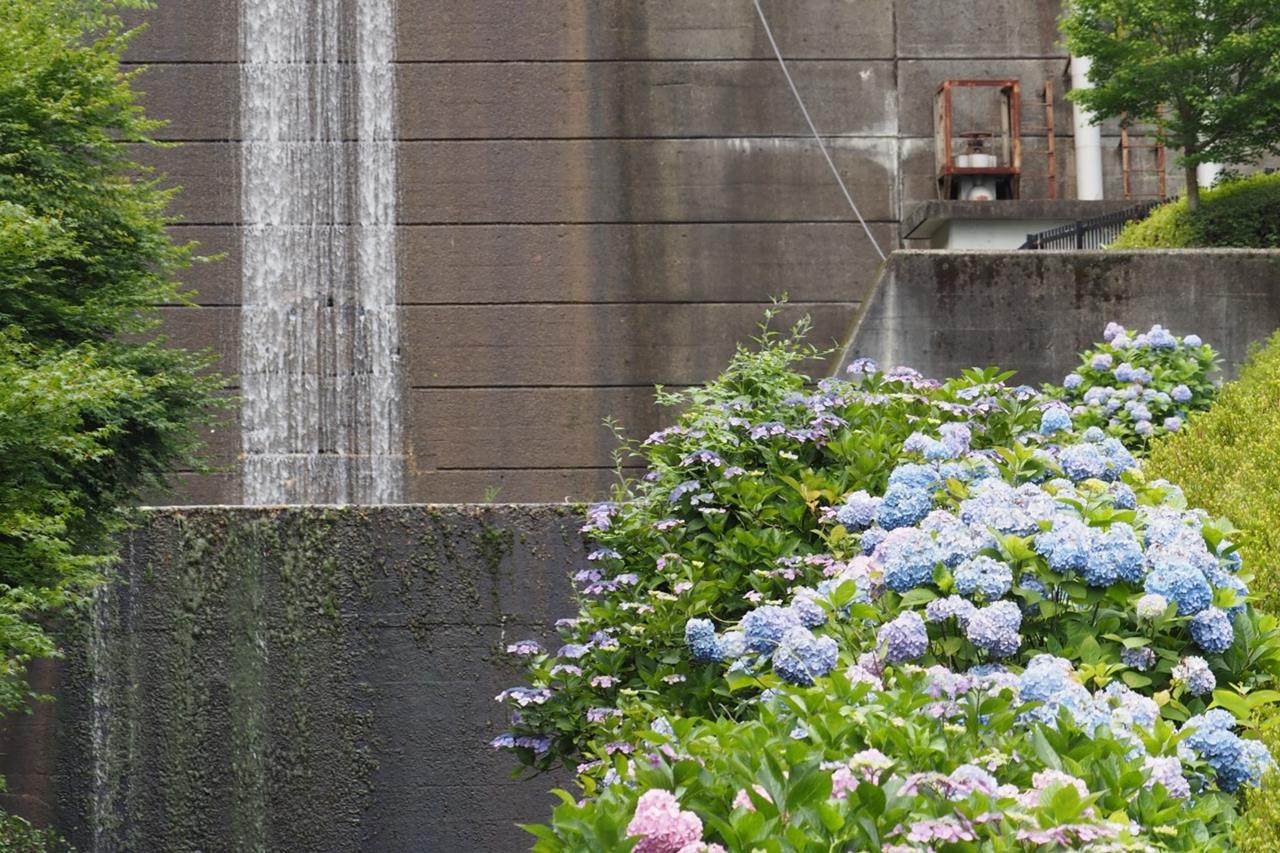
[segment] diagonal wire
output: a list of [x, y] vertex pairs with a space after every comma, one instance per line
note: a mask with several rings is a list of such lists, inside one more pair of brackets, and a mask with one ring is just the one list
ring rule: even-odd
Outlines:
[[823, 138], [818, 131], [796, 86], [774, 36], [759, 0], [752, 0], [770, 44], [802, 113], [819, 147], [850, 207], [882, 261], [887, 259], [860, 212], [830, 154]]

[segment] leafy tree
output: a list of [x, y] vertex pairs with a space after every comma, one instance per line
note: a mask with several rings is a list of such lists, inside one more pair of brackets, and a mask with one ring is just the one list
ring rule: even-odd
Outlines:
[[1091, 58], [1091, 89], [1073, 92], [1071, 97], [1103, 119], [1128, 114], [1129, 120], [1156, 123], [1164, 140], [1181, 150], [1186, 176], [1188, 205], [1193, 211], [1200, 205], [1196, 166], [1203, 162], [1247, 163], [1280, 149], [1280, 4], [1272, 0], [1071, 0], [1062, 28], [1072, 54]]
[[0, 0], [0, 710], [23, 706], [29, 694], [24, 672], [28, 661], [55, 653], [56, 644], [46, 631], [50, 615], [82, 601], [112, 556], [112, 536], [127, 520], [126, 508], [144, 489], [163, 484], [165, 472], [195, 462], [196, 426], [216, 402], [220, 381], [208, 373], [209, 356], [166, 347], [154, 331], [157, 305], [183, 303], [174, 274], [192, 262], [193, 246], [173, 243], [164, 211], [173, 194], [132, 159], [133, 146], [155, 144], [148, 136], [159, 124], [146, 118], [119, 60], [131, 34], [118, 18], [118, 9], [147, 7], [141, 0]]

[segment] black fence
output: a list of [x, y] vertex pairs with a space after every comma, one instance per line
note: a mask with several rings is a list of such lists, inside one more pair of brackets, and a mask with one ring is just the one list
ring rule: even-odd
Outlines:
[[1028, 235], [1027, 240], [1019, 248], [1023, 250], [1074, 249], [1098, 249], [1113, 241], [1130, 221], [1143, 218], [1153, 209], [1164, 202], [1157, 200], [1139, 204], [1127, 209], [1098, 216]]

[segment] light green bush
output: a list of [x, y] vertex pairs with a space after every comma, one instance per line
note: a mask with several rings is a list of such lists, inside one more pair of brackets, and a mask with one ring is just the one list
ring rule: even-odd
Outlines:
[[[1193, 416], [1184, 430], [1156, 442], [1149, 459], [1149, 471], [1181, 485], [1190, 503], [1231, 518], [1239, 529], [1243, 562], [1256, 573], [1252, 588], [1262, 608], [1273, 607], [1280, 601], [1280, 439], [1280, 332], [1266, 348], [1255, 354], [1236, 381], [1225, 385], [1213, 408]], [[1236, 827], [1235, 838], [1241, 850], [1271, 853], [1280, 848], [1280, 774], [1272, 773], [1267, 785], [1246, 794], [1244, 811]], [[1280, 742], [1280, 718], [1273, 717], [1261, 725], [1263, 740], [1274, 749]]]
[[1235, 381], [1225, 385], [1217, 402], [1208, 411], [1192, 415], [1184, 429], [1155, 443], [1148, 464], [1149, 473], [1172, 480], [1183, 488], [1189, 503], [1230, 519], [1242, 530], [1241, 551], [1245, 563], [1255, 574], [1253, 589], [1263, 609], [1274, 609], [1280, 602], [1280, 440], [1280, 355], [1280, 334], [1276, 335], [1268, 347], [1254, 356]]
[[1280, 248], [1280, 173], [1254, 175], [1228, 181], [1202, 193], [1200, 209], [1192, 214], [1184, 197], [1160, 206], [1145, 218], [1129, 224], [1109, 247], [1113, 249], [1224, 247], [1251, 248]]

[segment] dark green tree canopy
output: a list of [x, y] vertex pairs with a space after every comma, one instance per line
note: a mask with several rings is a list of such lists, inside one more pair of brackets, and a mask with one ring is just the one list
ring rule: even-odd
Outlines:
[[1272, 0], [1070, 0], [1062, 28], [1072, 55], [1090, 57], [1092, 89], [1072, 92], [1072, 98], [1103, 118], [1127, 115], [1130, 121], [1158, 123], [1167, 142], [1181, 149], [1189, 183], [1188, 197], [1194, 207], [1197, 200], [1194, 167], [1204, 162], [1247, 163], [1280, 150], [1280, 4]]
[[176, 467], [194, 464], [197, 425], [216, 398], [220, 382], [206, 373], [209, 357], [167, 347], [154, 333], [158, 305], [183, 303], [174, 276], [192, 261], [192, 247], [173, 242], [165, 209], [172, 195], [132, 159], [133, 147], [152, 144], [148, 136], [159, 125], [145, 117], [120, 60], [130, 35], [115, 13], [122, 8], [145, 8], [138, 0], [0, 0], [0, 460], [0, 708], [15, 707], [27, 696], [23, 665], [55, 648], [41, 625], [44, 615], [81, 600], [112, 553], [111, 536], [125, 520], [124, 508]]

